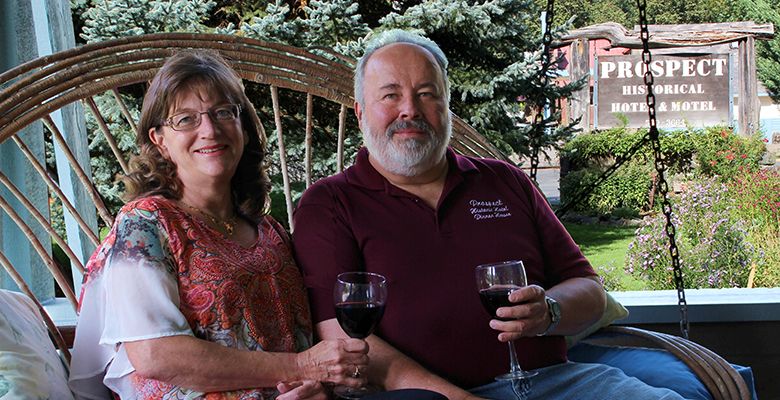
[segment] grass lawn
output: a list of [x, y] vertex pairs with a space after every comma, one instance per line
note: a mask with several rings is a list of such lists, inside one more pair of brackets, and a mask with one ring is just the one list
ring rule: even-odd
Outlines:
[[630, 276], [623, 271], [628, 244], [633, 240], [636, 228], [632, 227], [602, 225], [598, 224], [586, 224], [564, 223], [566, 228], [598, 273], [606, 279], [605, 285], [608, 290], [642, 290], [646, 288], [642, 282]]

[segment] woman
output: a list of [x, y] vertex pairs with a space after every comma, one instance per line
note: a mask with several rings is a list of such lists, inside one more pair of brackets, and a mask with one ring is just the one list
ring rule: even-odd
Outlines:
[[141, 153], [132, 160], [132, 170], [124, 179], [128, 203], [122, 208], [110, 233], [90, 259], [83, 287], [71, 371], [71, 387], [79, 398], [106, 399], [112, 392], [124, 399], [195, 398], [234, 399], [291, 398], [326, 398], [321, 381], [358, 387], [366, 382], [355, 371], [367, 364], [367, 345], [360, 340], [325, 341], [312, 346], [312, 328], [301, 275], [293, 261], [286, 231], [266, 213], [270, 184], [263, 167], [265, 155], [265, 136], [254, 109], [244, 93], [240, 78], [219, 55], [207, 52], [183, 52], [169, 58], [154, 78], [143, 103], [137, 141]]

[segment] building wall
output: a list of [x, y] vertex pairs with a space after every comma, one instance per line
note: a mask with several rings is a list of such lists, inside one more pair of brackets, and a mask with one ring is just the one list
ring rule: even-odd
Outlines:
[[780, 145], [780, 103], [775, 103], [769, 96], [766, 90], [762, 86], [759, 90], [759, 97], [761, 106], [760, 113], [760, 122], [762, 134], [769, 144], [776, 145]]

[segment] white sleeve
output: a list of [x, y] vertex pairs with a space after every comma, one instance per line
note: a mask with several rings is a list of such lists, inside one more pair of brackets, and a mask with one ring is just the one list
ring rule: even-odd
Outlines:
[[147, 218], [142, 215], [130, 213], [123, 215], [114, 231], [115, 236], [102, 268], [96, 273], [91, 273], [82, 298], [71, 366], [70, 384], [78, 398], [104, 398], [107, 387], [124, 398], [133, 398], [129, 375], [135, 370], [128, 358], [124, 348], [123, 342], [179, 335], [193, 335], [188, 323], [179, 308], [179, 295], [176, 268], [167, 245], [165, 232], [160, 232], [155, 218]]
[[155, 265], [155, 261], [143, 260], [116, 260], [114, 256], [102, 277], [105, 303], [105, 308], [103, 329], [100, 339], [100, 344], [113, 345], [128, 341], [132, 341], [176, 335], [192, 335], [189, 325], [179, 308], [179, 292], [175, 274], [167, 272], [165, 266]]

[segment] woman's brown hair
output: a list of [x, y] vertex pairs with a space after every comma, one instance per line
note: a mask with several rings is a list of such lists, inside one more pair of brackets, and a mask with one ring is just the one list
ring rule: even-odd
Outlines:
[[257, 223], [268, 210], [270, 183], [264, 165], [266, 153], [266, 135], [255, 110], [245, 93], [241, 79], [224, 58], [214, 51], [182, 51], [169, 57], [153, 79], [143, 101], [136, 141], [140, 153], [130, 160], [130, 172], [122, 178], [126, 188], [124, 198], [129, 201], [140, 197], [157, 195], [176, 200], [182, 197], [182, 184], [177, 175], [175, 165], [161, 154], [149, 137], [149, 129], [160, 129], [172, 106], [182, 92], [196, 88], [204, 88], [208, 93], [221, 95], [227, 102], [241, 105], [241, 124], [248, 137], [243, 153], [231, 182], [233, 202], [237, 212]]

